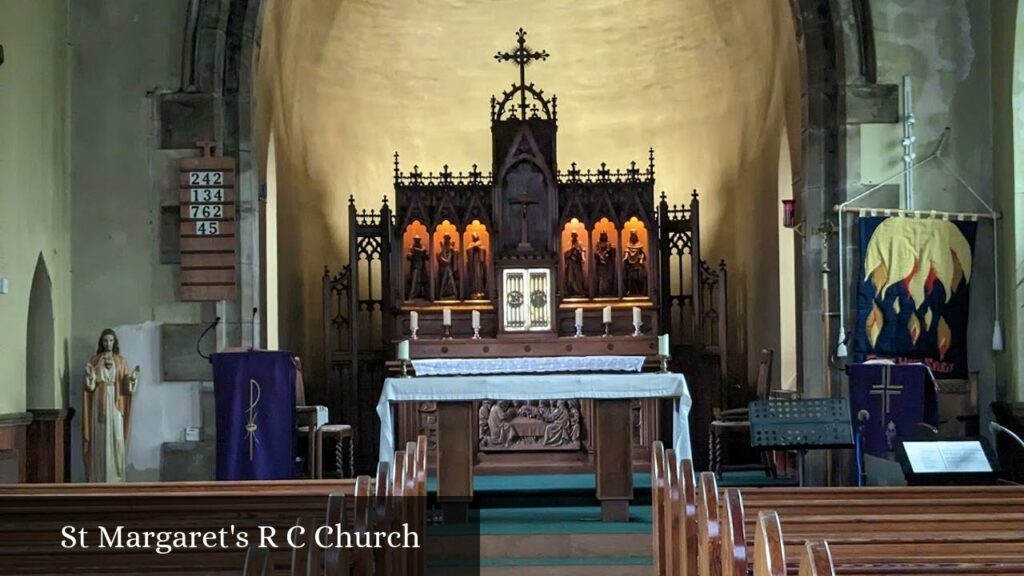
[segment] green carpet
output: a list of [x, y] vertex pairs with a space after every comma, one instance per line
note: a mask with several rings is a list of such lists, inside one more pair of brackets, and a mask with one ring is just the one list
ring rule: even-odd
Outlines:
[[[651, 508], [647, 506], [632, 506], [630, 510], [630, 522], [601, 522], [600, 507], [507, 508], [471, 510], [471, 525], [475, 527], [475, 522], [479, 521], [479, 535], [558, 534], [642, 534], [650, 533], [652, 528]], [[431, 533], [439, 535], [454, 535], [466, 533], [468, 527], [455, 525], [438, 525], [431, 527]]]
[[[474, 475], [474, 493], [520, 493], [591, 492], [595, 490], [596, 477], [592, 474], [553, 474], [549, 475]], [[770, 478], [760, 471], [725, 472], [718, 483], [720, 487], [746, 487], [795, 485], [795, 480], [787, 478]], [[647, 473], [635, 473], [633, 482], [635, 491], [649, 491], [651, 486], [651, 475]], [[428, 479], [428, 491], [436, 493], [436, 477]]]

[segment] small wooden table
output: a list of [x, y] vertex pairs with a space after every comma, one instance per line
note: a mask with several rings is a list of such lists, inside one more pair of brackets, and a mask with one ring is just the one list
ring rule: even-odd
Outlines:
[[586, 374], [551, 374], [387, 378], [377, 409], [381, 422], [380, 460], [391, 460], [395, 449], [392, 402], [432, 401], [437, 403], [437, 451], [438, 497], [447, 521], [466, 521], [473, 496], [474, 459], [477, 452], [476, 439], [465, 431], [475, 429], [474, 401], [491, 400], [589, 399], [595, 402], [597, 413], [594, 424], [596, 489], [604, 521], [629, 521], [629, 503], [633, 497], [631, 438], [631, 398], [671, 398], [675, 400], [673, 443], [678, 458], [690, 458], [687, 424], [690, 399], [684, 378], [679, 374], [645, 373], [630, 374], [612, 373]]

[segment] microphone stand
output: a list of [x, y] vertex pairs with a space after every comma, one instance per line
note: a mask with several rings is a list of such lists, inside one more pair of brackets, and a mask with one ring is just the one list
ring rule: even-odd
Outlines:
[[1017, 444], [1024, 448], [1024, 440], [1017, 434], [1005, 427], [993, 421], [989, 425], [989, 429], [993, 436], [997, 436], [999, 432], [1001, 432], [1009, 436], [1015, 440]]
[[862, 410], [858, 415], [858, 422], [857, 431], [855, 437], [855, 455], [857, 466], [857, 483], [858, 487], [862, 487], [866, 485], [867, 481], [867, 475], [865, 467], [863, 444], [864, 431], [867, 423], [870, 417], [866, 410]]

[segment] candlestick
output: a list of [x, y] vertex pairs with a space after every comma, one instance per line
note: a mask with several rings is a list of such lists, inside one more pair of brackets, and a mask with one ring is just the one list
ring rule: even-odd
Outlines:
[[447, 340], [448, 340], [452, 339], [451, 326], [449, 325], [444, 325], [443, 328], [443, 334], [442, 339]]
[[575, 311], [575, 337], [582, 337], [583, 317], [583, 308], [576, 308]]
[[444, 308], [442, 311], [442, 322], [443, 326], [450, 327], [452, 322], [451, 309], [449, 308]]
[[669, 373], [668, 364], [670, 357], [667, 355], [659, 355], [661, 365], [660, 368], [660, 373]]
[[609, 337], [611, 334], [611, 322], [605, 322], [603, 323], [604, 327], [604, 332], [602, 336], [603, 337]]
[[660, 356], [670, 356], [670, 338], [668, 334], [663, 334], [658, 337], [658, 348]]
[[410, 311], [410, 319], [409, 323], [411, 335], [411, 339], [418, 339], [417, 333], [419, 328], [418, 323], [418, 312], [414, 311]]
[[397, 359], [401, 361], [408, 361], [410, 358], [410, 344], [409, 340], [403, 340], [397, 343]]
[[400, 360], [400, 375], [402, 378], [406, 378], [410, 377], [408, 370], [409, 362], [408, 360]]
[[642, 314], [641, 309], [637, 307], [633, 307], [633, 319], [634, 331], [633, 336], [641, 336], [641, 328], [643, 324], [642, 318]]
[[610, 324], [612, 321], [612, 310], [611, 306], [605, 306], [602, 311], [602, 322], [605, 324]]

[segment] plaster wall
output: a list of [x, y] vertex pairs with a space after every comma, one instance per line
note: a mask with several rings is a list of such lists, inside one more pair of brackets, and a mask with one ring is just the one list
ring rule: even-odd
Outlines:
[[337, 270], [347, 251], [347, 199], [351, 193], [361, 207], [379, 207], [381, 196], [392, 193], [392, 152], [400, 151], [403, 170], [439, 171], [445, 163], [454, 171], [468, 171], [474, 162], [489, 170], [490, 144], [488, 101], [517, 78], [514, 66], [494, 62], [493, 53], [514, 47], [516, 28], [525, 27], [531, 47], [548, 50], [552, 57], [528, 69], [528, 80], [559, 98], [559, 162], [564, 169], [574, 160], [583, 168], [627, 167], [632, 159], [643, 165], [649, 145], [655, 147], [657, 188], [668, 193], [670, 202], [682, 203], [695, 187], [701, 194], [704, 257], [711, 263], [727, 259], [734, 321], [734, 351], [779, 345], [777, 252], [761, 248], [777, 245], [778, 147], [786, 113], [796, 114], [788, 125], [800, 130], [796, 42], [788, 1], [733, 3], [665, 0], [569, 2], [548, 0], [426, 3], [403, 0], [389, 3], [269, 0], [266, 7], [257, 95], [263, 119], [276, 138], [280, 235], [280, 308], [282, 345], [308, 357], [320, 357], [322, 266]]
[[[945, 127], [953, 129], [942, 154], [949, 164], [990, 206], [994, 202], [992, 86], [992, 36], [990, 2], [986, 0], [953, 0], [946, 2], [907, 0], [899, 2], [871, 2], [879, 83], [899, 84], [904, 75], [909, 75], [912, 83], [917, 157], [921, 160], [933, 152]], [[968, 338], [970, 370], [979, 373], [979, 404], [984, 407], [996, 397], [996, 358], [991, 349], [994, 314], [993, 252], [992, 225], [981, 223], [977, 237], [971, 286], [971, 312]], [[903, 170], [902, 123], [859, 126], [859, 163], [850, 168], [850, 176], [860, 175], [849, 183], [846, 197], [851, 197]], [[915, 171], [914, 204], [915, 209], [978, 212], [985, 210], [954, 177], [933, 162]], [[850, 290], [858, 273], [857, 258], [850, 258], [846, 330], [853, 329], [855, 292]], [[863, 205], [896, 207], [898, 200], [895, 193], [883, 193]], [[902, 194], [903, 178], [892, 181]], [[850, 236], [850, 246], [856, 247], [856, 236]], [[855, 247], [847, 253], [857, 254]]]
[[[68, 0], [0, 0], [0, 39], [4, 46], [6, 61], [0, 68], [0, 275], [9, 279], [10, 293], [0, 295], [0, 403], [0, 414], [22, 412], [29, 408], [53, 408], [61, 405], [68, 376], [67, 352], [71, 329], [71, 304], [70, 205], [68, 179]], [[45, 263], [53, 308], [54, 366], [47, 381], [38, 381], [39, 374], [26, 374], [28, 312], [34, 272], [40, 257]], [[27, 405], [27, 382], [34, 388], [32, 407]]]
[[1000, 302], [1006, 351], [996, 356], [997, 390], [1006, 394], [999, 399], [1020, 401], [1024, 396], [1024, 387], [1020, 383], [1024, 358], [1020, 350], [1024, 332], [1021, 322], [1022, 313], [1020, 306], [1024, 300], [1018, 284], [1024, 276], [1024, 266], [1018, 264], [1024, 254], [1024, 42], [1018, 40], [1024, 32], [1024, 17], [1016, 0], [1005, 0], [992, 3], [992, 38], [993, 166], [996, 209], [1003, 213], [1004, 218], [1000, 224], [999, 252], [1001, 271]]
[[[71, 7], [71, 36], [73, 45], [71, 150], [72, 154], [72, 263], [74, 270], [74, 286], [71, 297], [75, 313], [71, 330], [72, 406], [80, 407], [84, 361], [95, 349], [97, 335], [105, 327], [156, 322], [191, 323], [200, 322], [200, 305], [176, 301], [179, 266], [160, 262], [160, 205], [174, 202], [177, 191], [177, 161], [184, 155], [194, 155], [194, 151], [158, 151], [156, 93], [178, 90], [188, 0], [76, 0]], [[171, 420], [192, 421], [199, 400], [167, 403], [162, 408], [172, 414]], [[147, 457], [145, 469], [133, 471], [134, 479], [156, 479], [159, 467]], [[80, 454], [80, 432], [76, 425], [73, 435], [73, 454]], [[73, 462], [73, 475], [80, 478], [81, 462], [76, 456]], [[136, 421], [133, 425], [134, 437], [147, 428]], [[152, 382], [148, 385], [176, 386], [180, 384]], [[127, 358], [129, 363], [141, 363], [137, 358]]]

